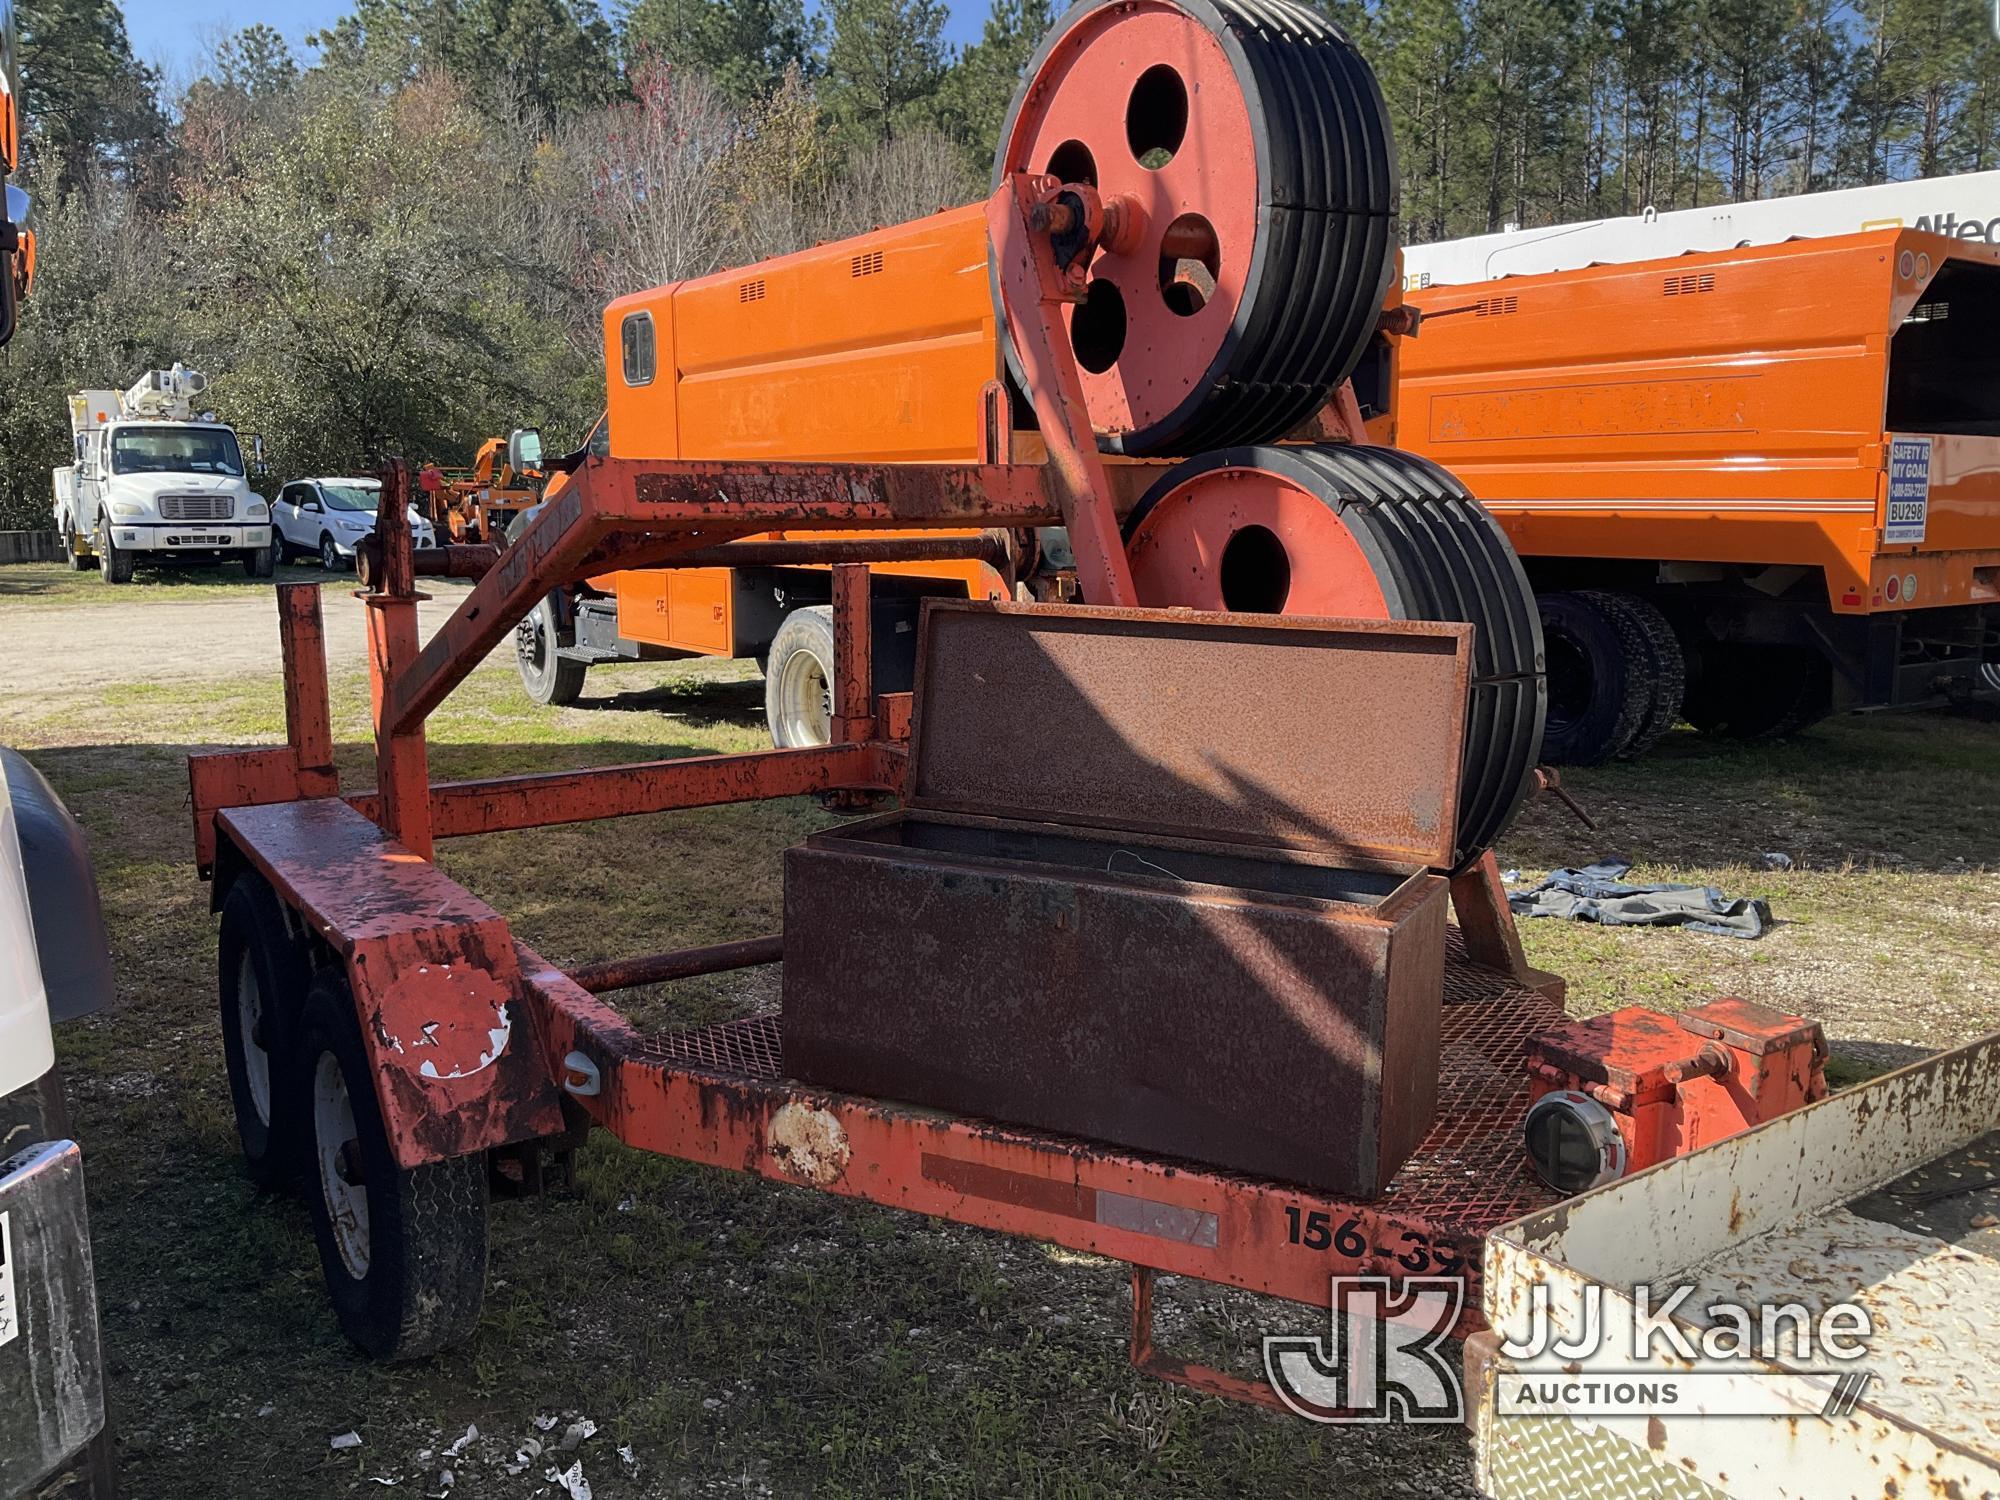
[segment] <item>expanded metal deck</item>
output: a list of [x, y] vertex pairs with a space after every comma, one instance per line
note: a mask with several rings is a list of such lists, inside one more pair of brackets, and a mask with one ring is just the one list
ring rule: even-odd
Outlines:
[[[1380, 1212], [1418, 1217], [1477, 1238], [1496, 1225], [1556, 1201], [1557, 1196], [1530, 1173], [1519, 1129], [1529, 1100], [1523, 1061], [1527, 1037], [1565, 1019], [1561, 1007], [1537, 991], [1526, 989], [1501, 972], [1469, 961], [1455, 927], [1449, 937], [1444, 993], [1438, 1118], [1418, 1151], [1393, 1179], [1389, 1192], [1369, 1205]], [[641, 1042], [635, 1061], [720, 1079], [774, 1083], [785, 1081], [782, 1014], [767, 1014], [657, 1033]], [[1167, 1161], [1136, 1151], [1134, 1157]]]

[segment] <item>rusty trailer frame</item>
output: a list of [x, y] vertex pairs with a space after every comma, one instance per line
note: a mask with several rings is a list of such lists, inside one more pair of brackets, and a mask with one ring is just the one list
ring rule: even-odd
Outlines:
[[1003, 182], [987, 208], [1008, 319], [1048, 445], [1046, 464], [869, 465], [579, 461], [521, 537], [498, 556], [425, 559], [426, 570], [479, 575], [467, 596], [427, 644], [418, 640], [419, 566], [407, 525], [408, 466], [387, 462], [366, 591], [376, 787], [343, 794], [334, 762], [318, 584], [278, 586], [288, 731], [285, 745], [189, 758], [197, 866], [215, 881], [215, 905], [246, 871], [268, 882], [318, 962], [346, 972], [394, 1157], [402, 1168], [568, 1135], [580, 1116], [634, 1147], [1104, 1255], [1134, 1267], [1133, 1363], [1152, 1374], [1235, 1400], [1277, 1401], [1264, 1383], [1172, 1358], [1151, 1338], [1152, 1275], [1167, 1272], [1322, 1306], [1334, 1275], [1458, 1276], [1468, 1284], [1460, 1333], [1478, 1327], [1481, 1240], [1494, 1226], [1555, 1201], [1528, 1166], [1518, 1132], [1530, 1085], [1522, 1061], [1526, 1037], [1562, 1018], [1560, 981], [1526, 966], [1490, 853], [1454, 874], [1438, 1122], [1383, 1197], [1364, 1202], [1094, 1143], [805, 1086], [784, 1075], [782, 1019], [768, 1015], [646, 1036], [601, 998], [600, 991], [782, 958], [782, 939], [770, 938], [563, 970], [516, 938], [504, 918], [431, 862], [438, 839], [771, 798], [900, 792], [911, 702], [872, 694], [868, 571], [849, 542], [831, 551], [837, 668], [831, 745], [455, 782], [429, 780], [423, 721], [549, 589], [607, 567], [709, 565], [753, 533], [1067, 525], [1085, 586], [1099, 602], [1134, 603], [1117, 521], [1154, 468], [1102, 461], [1085, 427], [1076, 369], [1054, 310], [1081, 294], [1078, 268], [1056, 265], [1049, 246], [1052, 179], [1016, 177]]

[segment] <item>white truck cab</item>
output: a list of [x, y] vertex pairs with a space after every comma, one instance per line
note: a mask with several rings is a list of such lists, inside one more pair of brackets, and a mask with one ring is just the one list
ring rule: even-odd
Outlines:
[[136, 560], [172, 557], [204, 561], [240, 561], [252, 577], [271, 576], [272, 556], [268, 505], [250, 487], [245, 456], [234, 429], [194, 405], [208, 389], [207, 376], [176, 363], [171, 369], [150, 371], [124, 393], [89, 388], [69, 396], [75, 462], [53, 471], [55, 523], [72, 569], [84, 570], [94, 558], [106, 582], [129, 583]]

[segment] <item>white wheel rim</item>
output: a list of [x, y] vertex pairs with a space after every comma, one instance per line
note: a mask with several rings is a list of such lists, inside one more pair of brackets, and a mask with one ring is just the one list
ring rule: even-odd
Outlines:
[[785, 746], [796, 747], [828, 744], [831, 738], [832, 700], [831, 675], [817, 656], [808, 650], [798, 650], [788, 656], [781, 669], [777, 696], [780, 709], [780, 725]]
[[1982, 666], [1981, 673], [1985, 686], [1989, 691], [2000, 692], [2000, 663], [1989, 663]]
[[237, 1009], [240, 1044], [247, 1087], [259, 1121], [268, 1129], [272, 1118], [269, 1052], [261, 1039], [264, 1034], [264, 1007], [254, 965], [247, 950], [239, 961]]
[[336, 1246], [349, 1275], [358, 1281], [366, 1276], [370, 1262], [368, 1205], [365, 1180], [347, 1181], [349, 1173], [343, 1170], [343, 1158], [359, 1178], [359, 1151], [352, 1104], [340, 1066], [332, 1052], [323, 1052], [318, 1059], [314, 1080], [315, 1154], [322, 1193]]

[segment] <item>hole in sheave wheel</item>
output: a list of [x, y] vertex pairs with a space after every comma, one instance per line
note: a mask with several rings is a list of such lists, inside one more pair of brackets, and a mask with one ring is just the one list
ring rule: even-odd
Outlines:
[[1127, 316], [1123, 297], [1116, 284], [1100, 279], [1089, 283], [1085, 300], [1074, 312], [1071, 324], [1072, 346], [1079, 364], [1091, 373], [1102, 373], [1110, 369], [1122, 351], [1127, 329]]
[[1225, 546], [1220, 561], [1220, 584], [1224, 608], [1234, 612], [1275, 614], [1281, 612], [1289, 595], [1290, 579], [1289, 556], [1283, 543], [1275, 533], [1259, 524], [1238, 529]]
[[1094, 187], [1097, 183], [1097, 170], [1093, 155], [1087, 146], [1081, 140], [1069, 139], [1054, 149], [1048, 161], [1045, 172], [1064, 183], [1086, 183]]
[[1128, 103], [1126, 126], [1128, 145], [1141, 166], [1155, 171], [1171, 160], [1183, 141], [1188, 123], [1188, 98], [1185, 84], [1173, 67], [1159, 63], [1143, 72], [1134, 87]]
[[1184, 214], [1173, 220], [1162, 236], [1158, 279], [1167, 308], [1178, 316], [1190, 316], [1202, 309], [1213, 294], [1220, 263], [1218, 241], [1211, 223], [1199, 214]]

